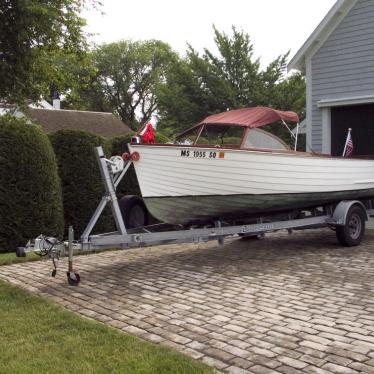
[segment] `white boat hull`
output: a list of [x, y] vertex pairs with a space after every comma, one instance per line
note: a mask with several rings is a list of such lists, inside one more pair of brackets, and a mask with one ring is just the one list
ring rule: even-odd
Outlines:
[[160, 145], [130, 145], [130, 152], [138, 152], [141, 158], [134, 163], [135, 169], [143, 198], [150, 212], [157, 218], [165, 222], [182, 224], [245, 216], [261, 213], [281, 211], [313, 206], [346, 199], [374, 197], [374, 160], [352, 159], [314, 156], [309, 154], [206, 148]]

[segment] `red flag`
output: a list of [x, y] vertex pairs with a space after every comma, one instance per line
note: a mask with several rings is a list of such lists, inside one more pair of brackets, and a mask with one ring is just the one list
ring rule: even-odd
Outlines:
[[155, 136], [153, 131], [153, 127], [151, 123], [148, 123], [140, 133], [141, 139], [142, 137], [142, 142], [148, 144], [154, 144], [155, 142]]

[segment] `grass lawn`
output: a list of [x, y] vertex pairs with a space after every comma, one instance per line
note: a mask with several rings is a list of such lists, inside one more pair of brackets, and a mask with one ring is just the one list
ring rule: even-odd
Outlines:
[[149, 343], [135, 337], [124, 334], [100, 323], [84, 319], [45, 299], [30, 294], [20, 289], [0, 281], [0, 374], [19, 374], [80, 373], [132, 373], [214, 373], [212, 369], [170, 349]]
[[[33, 253], [28, 253], [26, 257], [17, 257], [14, 251], [11, 253], [0, 253], [0, 266], [13, 264], [18, 263], [41, 260], [39, 259], [44, 258], [39, 256]], [[46, 258], [45, 256], [44, 259]]]
[[[14, 251], [10, 253], [0, 253], [0, 266], [13, 264], [33, 261], [37, 261], [43, 259], [45, 260], [48, 259], [48, 256], [40, 256], [32, 252], [27, 253], [27, 257], [17, 257]], [[90, 255], [90, 254], [103, 252], [104, 251], [114, 251], [119, 249], [115, 249], [113, 248], [111, 249], [104, 249], [87, 252], [78, 252], [74, 253], [74, 256]]]

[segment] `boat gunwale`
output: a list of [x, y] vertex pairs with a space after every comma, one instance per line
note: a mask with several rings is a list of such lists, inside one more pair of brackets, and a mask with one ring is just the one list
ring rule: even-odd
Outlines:
[[365, 160], [369, 161], [374, 160], [374, 155], [360, 155], [348, 157], [338, 156], [332, 156], [328, 154], [320, 153], [314, 153], [297, 151], [289, 150], [277, 150], [265, 148], [247, 148], [229, 147], [226, 145], [223, 147], [219, 147], [211, 145], [193, 145], [171, 144], [164, 143], [144, 144], [132, 144], [128, 144], [132, 147], [163, 147], [170, 148], [187, 149], [185, 148], [194, 149], [213, 149], [219, 152], [231, 151], [234, 152], [245, 152], [266, 154], [283, 155], [293, 156], [310, 157], [344, 160], [348, 161]]

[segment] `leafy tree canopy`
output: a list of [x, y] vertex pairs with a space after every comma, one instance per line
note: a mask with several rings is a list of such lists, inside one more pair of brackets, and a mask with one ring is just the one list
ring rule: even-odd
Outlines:
[[[262, 105], [287, 110], [294, 110], [303, 116], [305, 104], [305, 81], [303, 75], [297, 74], [286, 78], [285, 71], [288, 54], [279, 56], [262, 71], [260, 67], [260, 61], [254, 57], [254, 47], [250, 40], [249, 35], [232, 27], [232, 35], [228, 35], [214, 28], [215, 42], [218, 52], [217, 56], [206, 48], [201, 56], [190, 45], [188, 50], [186, 59], [178, 61], [168, 72], [166, 82], [158, 86], [159, 114], [159, 122], [158, 127], [167, 134], [185, 129], [201, 120], [208, 115], [230, 109]], [[282, 128], [279, 133], [285, 140], [289, 140], [289, 136]]]
[[165, 81], [166, 72], [177, 57], [168, 44], [155, 40], [149, 40], [142, 42], [123, 41], [102, 45], [93, 51], [91, 57], [96, 72], [89, 84], [71, 92], [68, 98], [70, 107], [94, 110], [105, 110], [117, 113], [122, 120], [133, 129], [137, 130], [140, 125], [150, 120], [158, 108], [158, 98], [156, 94], [156, 86]]
[[[259, 59], [255, 58], [253, 45], [248, 34], [233, 27], [230, 36], [214, 28], [214, 38], [217, 49], [217, 54], [205, 49], [201, 55], [189, 45], [185, 57], [181, 58], [165, 43], [155, 40], [133, 42], [123, 41], [99, 46], [90, 53], [88, 66], [84, 68], [74, 64], [67, 64], [66, 70], [73, 76], [80, 77], [81, 83], [67, 93], [66, 106], [73, 109], [108, 111], [115, 113], [134, 130], [155, 116], [159, 119], [157, 128], [167, 136], [183, 130], [201, 121], [205, 116], [230, 109], [261, 105], [286, 110], [294, 110], [303, 118], [305, 109], [305, 80], [303, 74], [297, 74], [287, 77], [285, 71], [288, 53], [279, 56], [266, 67], [262, 69]], [[291, 142], [290, 136], [283, 127], [276, 126], [273, 131], [285, 140]]]
[[[61, 64], [68, 59], [72, 65], [82, 61], [86, 47], [86, 40], [82, 29], [86, 21], [78, 15], [87, 1], [85, 0], [2, 0], [0, 4], [0, 74], [2, 81], [0, 87], [0, 101], [11, 103], [22, 104], [27, 100], [38, 101], [43, 94], [47, 95], [51, 82], [61, 89], [63, 85], [70, 86], [74, 83], [74, 78], [61, 68]], [[95, 0], [86, 0], [94, 6], [98, 4]]]

